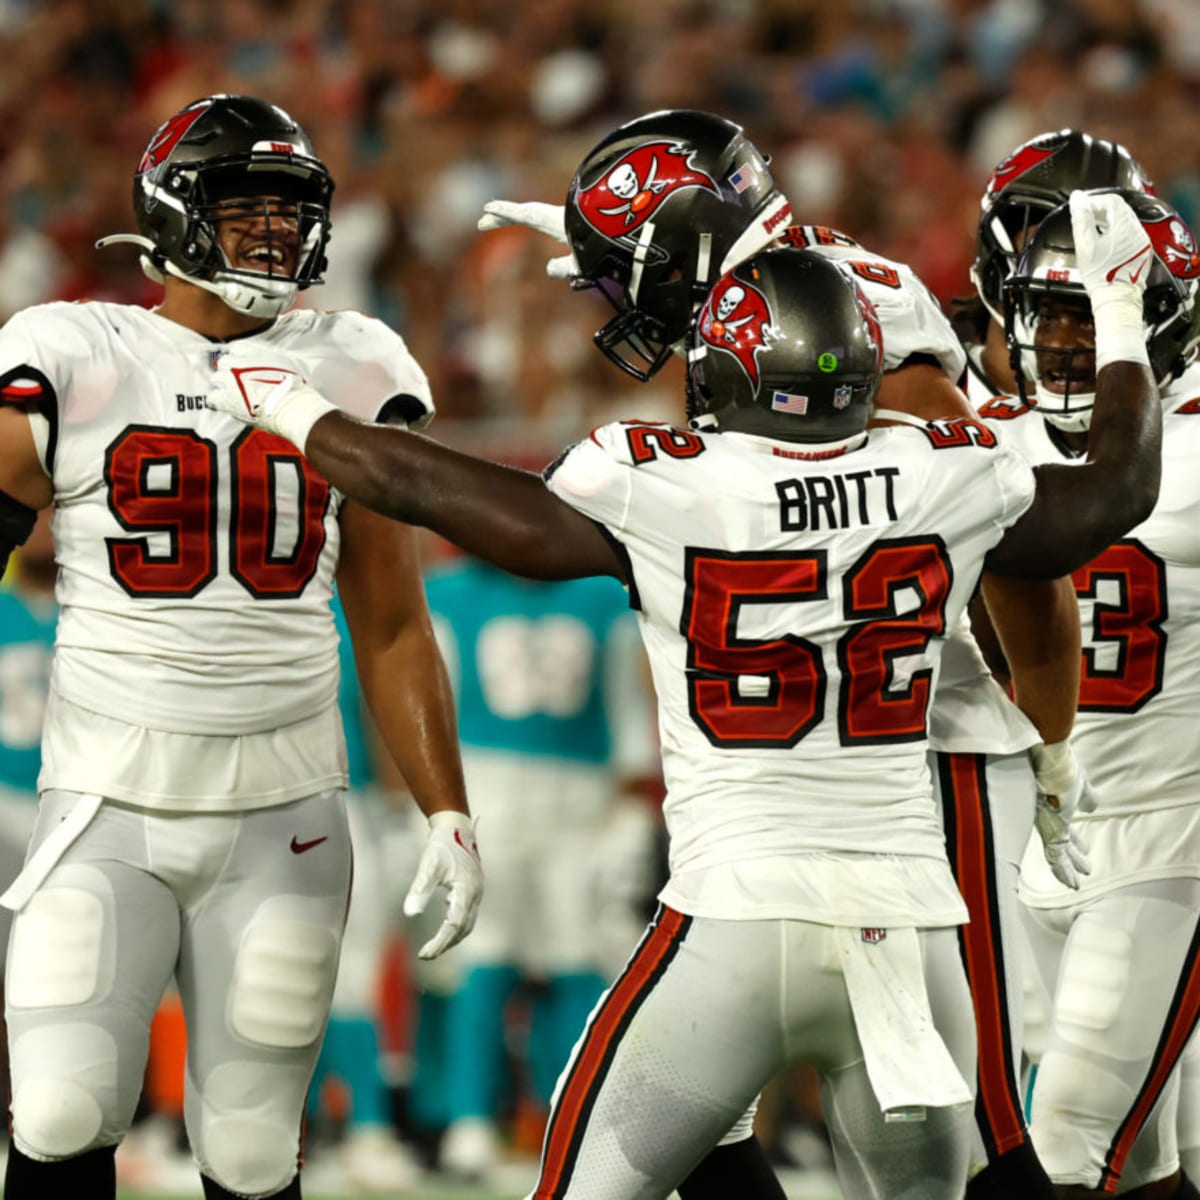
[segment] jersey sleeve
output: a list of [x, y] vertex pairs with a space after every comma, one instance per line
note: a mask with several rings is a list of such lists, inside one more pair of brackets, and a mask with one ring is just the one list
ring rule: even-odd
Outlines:
[[1002, 531], [1014, 524], [1032, 505], [1036, 489], [1036, 481], [1033, 469], [1025, 455], [1015, 448], [1001, 444], [990, 456], [991, 467], [997, 484], [1001, 502], [1000, 511], [996, 519], [997, 525]]
[[78, 352], [86, 362], [89, 352], [84, 336], [54, 311], [58, 306], [37, 306], [15, 314], [0, 330], [0, 404], [16, 407], [28, 414], [39, 460], [48, 475], [52, 474], [60, 418], [60, 397], [66, 394], [74, 359]]
[[875, 308], [882, 328], [884, 347], [884, 370], [894, 370], [917, 353], [934, 358], [953, 382], [957, 383], [966, 368], [966, 353], [936, 298], [907, 265], [875, 255], [861, 246], [817, 243], [813, 248], [838, 262], [862, 289]]
[[604, 526], [620, 539], [625, 531], [630, 502], [632, 465], [623, 426], [618, 422], [595, 429], [590, 436], [569, 448], [544, 474], [547, 485], [564, 502]]
[[325, 397], [348, 414], [362, 420], [401, 425], [413, 429], [422, 429], [432, 420], [435, 409], [427, 377], [399, 335], [381, 321], [355, 312], [328, 313], [330, 353], [322, 356], [316, 367], [314, 384]]

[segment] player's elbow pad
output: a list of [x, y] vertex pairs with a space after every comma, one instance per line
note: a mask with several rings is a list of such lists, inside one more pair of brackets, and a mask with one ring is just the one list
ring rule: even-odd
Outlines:
[[36, 520], [36, 511], [16, 500], [0, 490], [0, 575], [4, 574], [11, 551], [24, 543], [30, 535]]

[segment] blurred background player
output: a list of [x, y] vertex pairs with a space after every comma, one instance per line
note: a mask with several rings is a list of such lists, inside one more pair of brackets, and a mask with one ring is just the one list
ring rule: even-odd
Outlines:
[[[461, 1177], [485, 1177], [500, 1160], [504, 1139], [501, 1116], [511, 1116], [515, 1097], [545, 1114], [554, 1085], [589, 1013], [623, 959], [613, 962], [612, 946], [627, 954], [631, 921], [642, 929], [646, 917], [608, 887], [614, 875], [642, 874], [643, 902], [652, 897], [656, 818], [648, 791], [659, 776], [645, 660], [625, 591], [609, 578], [545, 583], [520, 580], [478, 559], [460, 558], [431, 570], [426, 581], [428, 604], [454, 687], [464, 770], [488, 867], [488, 904], [482, 908], [471, 940], [452, 955], [461, 975], [445, 1012], [442, 1047], [449, 1123], [438, 1155], [441, 1168]], [[514, 1034], [511, 1001], [522, 984], [527, 1005], [527, 1032]], [[515, 1080], [510, 1073], [509, 1045], [517, 1043]]]
[[355, 871], [330, 1015], [309, 1092], [309, 1115], [327, 1138], [311, 1157], [319, 1177], [310, 1178], [309, 1186], [320, 1191], [350, 1190], [373, 1193], [411, 1190], [421, 1173], [412, 1151], [397, 1137], [393, 1100], [394, 1079], [389, 1079], [381, 1046], [381, 974], [385, 968], [389, 933], [398, 927], [401, 912], [396, 877], [411, 873], [419, 853], [419, 835], [396, 837], [401, 815], [392, 808], [409, 801], [371, 719], [358, 679], [352, 641], [341, 602], [335, 597], [333, 608], [339, 639], [339, 703], [346, 738], [348, 785], [346, 804]]
[[[37, 815], [37, 779], [41, 763], [41, 735], [49, 687], [57, 612], [55, 593], [57, 574], [49, 511], [40, 514], [28, 539], [13, 556], [0, 595], [0, 886], [7, 887], [19, 874]], [[6, 950], [13, 914], [0, 907], [0, 947]], [[7, 1040], [0, 1050], [0, 1079], [8, 1086]]]
[[1138, 267], [1146, 281], [1145, 321], [1111, 342], [1097, 332], [1099, 318], [1081, 280], [1076, 236], [1065, 205], [1044, 216], [1030, 236], [1005, 290], [1005, 320], [1020, 394], [984, 405], [994, 431], [1036, 463], [1078, 463], [1093, 417], [1097, 375], [1105, 362], [1141, 343], [1161, 392], [1164, 415], [1162, 491], [1154, 513], [1073, 575], [1085, 633], [1079, 711], [1071, 740], [1099, 796], [1098, 808], [1081, 819], [1094, 869], [1074, 893], [1066, 891], [1032, 852], [1023, 859], [1021, 886], [1035, 962], [1052, 1005], [1049, 1030], [1033, 1092], [1032, 1127], [1035, 1145], [1052, 1177], [1068, 1196], [1196, 1197], [1199, 1193], [1179, 1168], [1176, 1132], [1177, 1062], [1200, 1014], [1200, 813], [1195, 794], [1196, 742], [1191, 714], [1199, 696], [1200, 498], [1195, 467], [1200, 448], [1200, 372], [1195, 365], [1200, 329], [1200, 253], [1191, 230], [1170, 206], [1140, 190], [1120, 193], [1138, 215], [1152, 244]]

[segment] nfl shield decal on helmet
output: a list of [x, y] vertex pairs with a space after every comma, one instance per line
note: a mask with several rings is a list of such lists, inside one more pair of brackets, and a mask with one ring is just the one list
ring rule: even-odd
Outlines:
[[759, 372], [756, 355], [762, 350], [769, 349], [776, 336], [772, 316], [764, 294], [731, 274], [723, 277], [709, 294], [699, 318], [698, 329], [701, 338], [709, 347], [734, 355], [752, 384], [758, 386]]
[[611, 166], [600, 180], [578, 193], [577, 202], [579, 210], [587, 222], [601, 234], [614, 240], [625, 236], [643, 224], [668, 197], [684, 189], [699, 187], [718, 193], [717, 185], [711, 176], [691, 165], [692, 152], [686, 145], [664, 140], [636, 147]]

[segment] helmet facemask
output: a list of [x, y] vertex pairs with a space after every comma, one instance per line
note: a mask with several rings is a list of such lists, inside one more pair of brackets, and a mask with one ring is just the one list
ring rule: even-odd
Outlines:
[[301, 127], [282, 109], [252, 96], [216, 95], [198, 100], [167, 120], [155, 133], [135, 172], [133, 192], [138, 234], [107, 237], [96, 244], [133, 243], [143, 251], [142, 269], [158, 283], [171, 275], [217, 295], [232, 309], [247, 315], [272, 319], [289, 306], [298, 291], [321, 282], [330, 227], [330, 201], [334, 183]]
[[[289, 307], [298, 291], [321, 282], [329, 231], [329, 195], [333, 186], [318, 160], [277, 162], [260, 153], [235, 162], [221, 161], [192, 168], [179, 167], [168, 186], [186, 189], [182, 198], [187, 221], [178, 255], [150, 255], [154, 265], [217, 294], [232, 308], [247, 315], [273, 317]], [[230, 227], [243, 230], [231, 248], [236, 257], [232, 262], [226, 247]], [[149, 181], [144, 185], [148, 196], [155, 195], [156, 185]]]
[[1087, 431], [1095, 398], [1095, 341], [1092, 310], [1081, 285], [1048, 287], [1035, 281], [1015, 281], [1006, 287], [1006, 332], [1021, 399], [1064, 433]]
[[[1069, 205], [1063, 204], [1046, 216], [1031, 237], [1012, 276], [1005, 285], [1006, 339], [1021, 398], [1063, 432], [1081, 432], [1088, 429], [1095, 391], [1095, 344], [1091, 310], [1076, 263]], [[1154, 248], [1143, 299], [1143, 320], [1147, 358], [1156, 385], [1164, 387], [1195, 360], [1200, 328], [1197, 294], [1200, 289], [1200, 254], [1190, 230], [1174, 210], [1156, 197], [1126, 189], [1117, 191], [1136, 212]]]
[[594, 343], [609, 360], [639, 381], [646, 382], [668, 361], [678, 340], [670, 338], [663, 322], [631, 302], [628, 285], [629, 269], [618, 254], [604, 256], [594, 277], [573, 276], [570, 284], [574, 290], [594, 290], [604, 297], [614, 310], [614, 315], [594, 335]]

